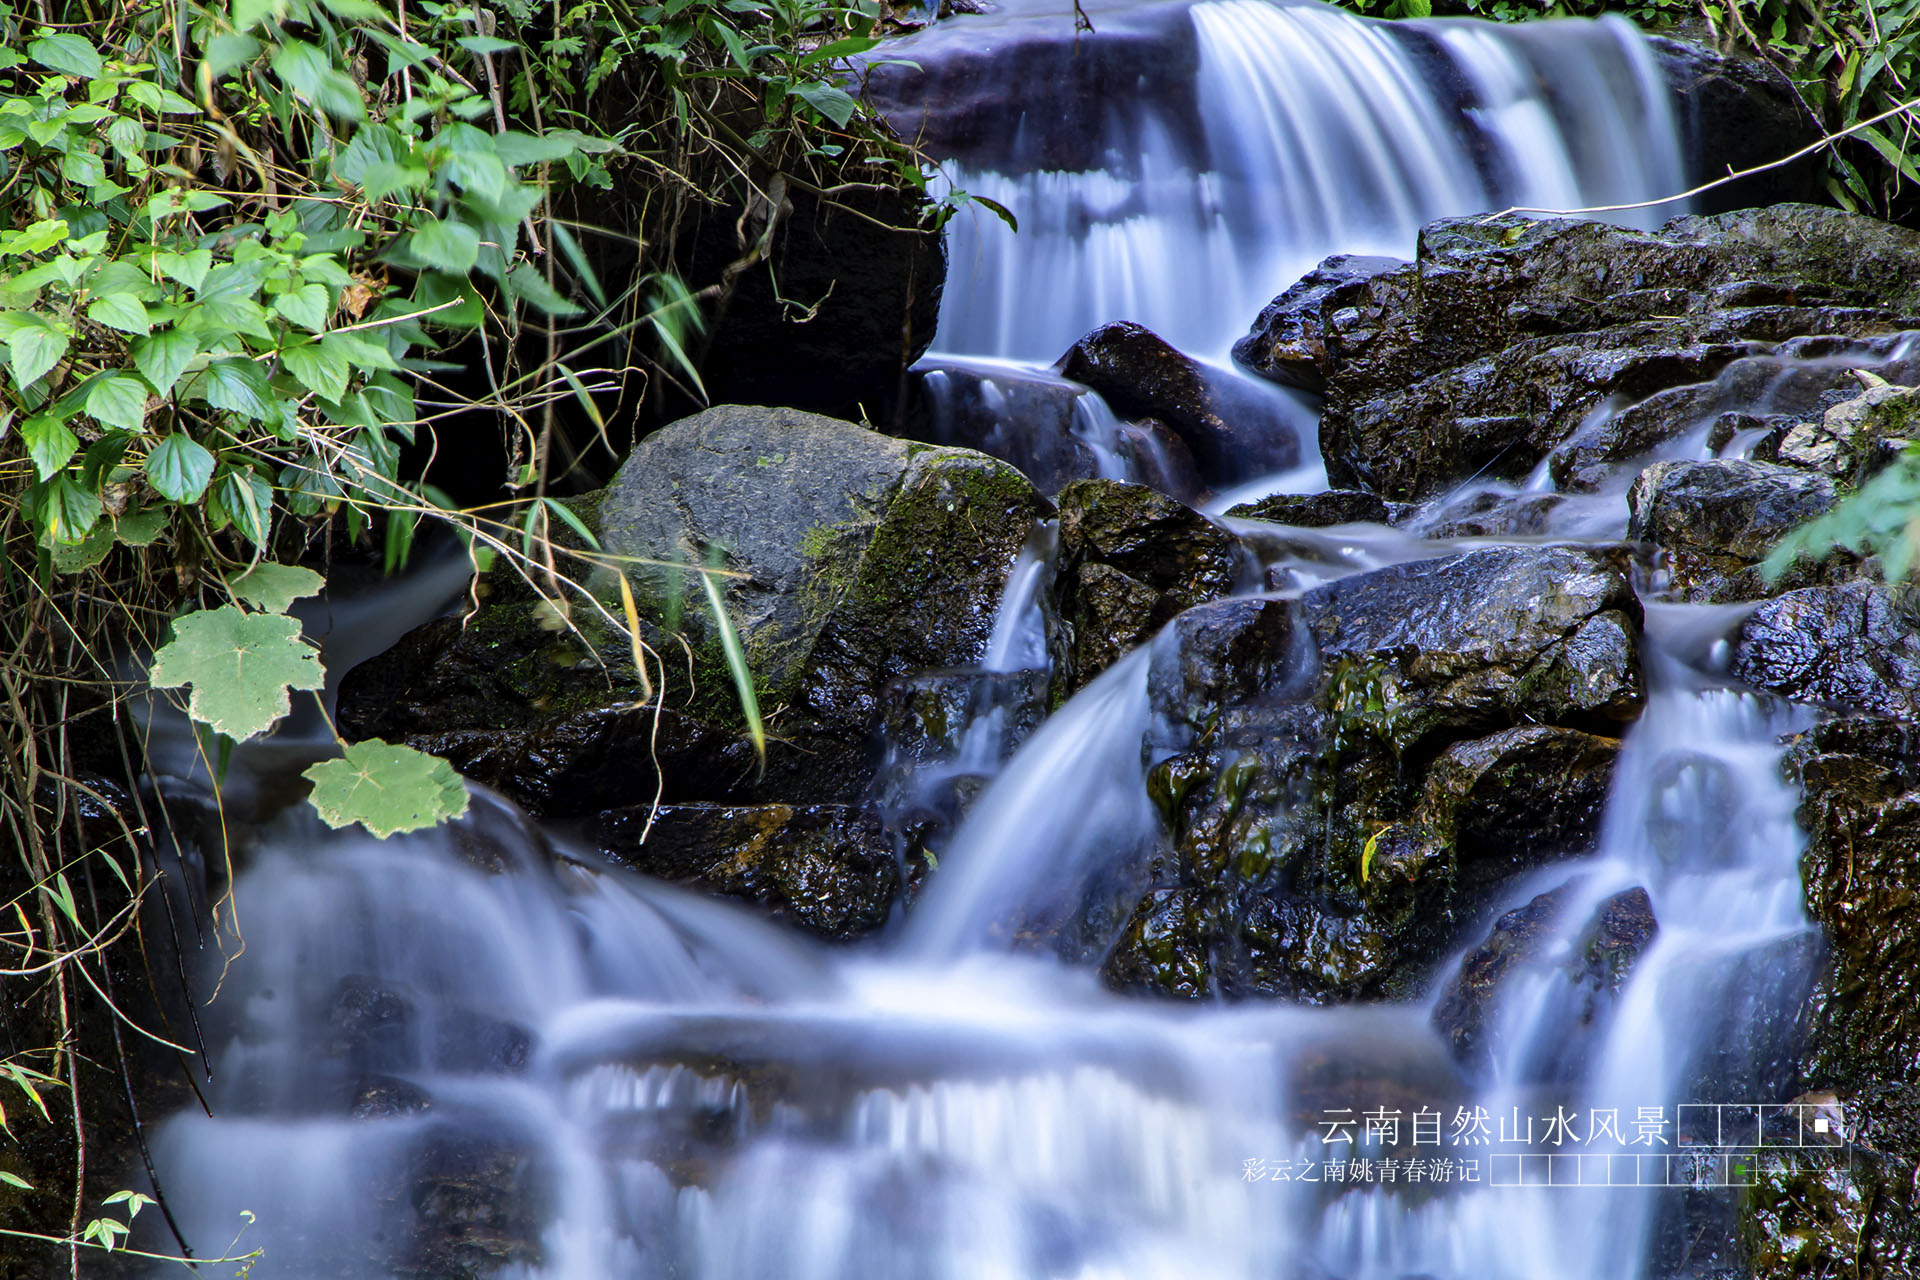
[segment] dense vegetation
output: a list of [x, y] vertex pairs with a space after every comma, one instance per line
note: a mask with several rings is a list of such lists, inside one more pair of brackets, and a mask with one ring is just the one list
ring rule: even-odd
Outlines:
[[[583, 450], [580, 438], [663, 383], [703, 396], [692, 348], [703, 314], [761, 256], [797, 190], [828, 203], [864, 191], [924, 192], [922, 159], [876, 124], [844, 85], [845, 60], [878, 42], [874, 0], [591, 0], [563, 5], [294, 0], [134, 3], [0, 3], [0, 701], [0, 841], [13, 851], [0, 929], [11, 1040], [45, 1045], [0, 1060], [5, 1125], [19, 1099], [84, 1135], [82, 1027], [108, 1021], [112, 1053], [123, 1041], [107, 956], [140, 925], [137, 905], [151, 884], [128, 813], [145, 724], [126, 703], [154, 647], [153, 685], [185, 691], [208, 774], [288, 712], [290, 691], [320, 688], [322, 663], [288, 610], [322, 585], [311, 564], [358, 544], [391, 569], [404, 562], [423, 521], [454, 525], [478, 560], [501, 556], [553, 599], [559, 624], [580, 599], [548, 533], [574, 517], [548, 494]], [[446, 764], [399, 747], [363, 742], [309, 771], [321, 816], [383, 832], [428, 824], [465, 807], [465, 790]], [[125, 1228], [88, 1201], [83, 1163], [61, 1187], [32, 1187], [8, 1157], [0, 1177], [78, 1244], [113, 1245]], [[468, 449], [470, 432], [498, 433], [498, 501], [462, 509], [423, 478], [433, 451]], [[737, 260], [707, 279], [687, 278], [677, 261], [683, 224], [705, 217], [756, 227]]]

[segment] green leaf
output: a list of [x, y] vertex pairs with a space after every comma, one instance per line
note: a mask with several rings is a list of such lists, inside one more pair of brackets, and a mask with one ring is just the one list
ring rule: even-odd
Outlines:
[[120, 542], [130, 546], [148, 546], [166, 533], [170, 523], [171, 512], [166, 506], [154, 506], [119, 516], [114, 521], [115, 538]]
[[45, 317], [32, 313], [24, 313], [8, 337], [9, 363], [17, 384], [24, 388], [38, 381], [66, 355], [70, 345], [70, 335]]
[[101, 516], [102, 507], [97, 494], [75, 483], [70, 476], [61, 473], [45, 484], [34, 486], [28, 493], [25, 504], [33, 520], [55, 544], [80, 542]]
[[148, 483], [166, 499], [179, 503], [198, 502], [212, 477], [215, 461], [214, 455], [182, 432], [177, 431], [171, 434], [150, 452], [143, 467]]
[[147, 139], [147, 130], [139, 121], [123, 116], [116, 116], [108, 126], [107, 138], [116, 153], [129, 162], [141, 160]]
[[298, 325], [312, 332], [323, 331], [333, 310], [333, 297], [323, 284], [306, 284], [297, 289], [280, 294], [271, 301], [272, 309]]
[[878, 37], [859, 36], [840, 39], [822, 46], [802, 57], [800, 66], [809, 67], [837, 59], [853, 57], [877, 47], [881, 42]]
[[304, 385], [328, 401], [339, 401], [345, 394], [352, 373], [347, 360], [339, 349], [318, 341], [309, 341], [283, 350], [281, 356], [284, 368]]
[[213, 257], [210, 250], [200, 249], [186, 252], [163, 251], [155, 255], [155, 265], [160, 273], [196, 291], [200, 289], [213, 265]]
[[88, 307], [88, 317], [99, 324], [138, 336], [144, 336], [150, 332], [151, 324], [146, 308], [140, 300], [127, 293], [116, 292], [97, 297]]
[[347, 745], [342, 757], [314, 765], [303, 773], [314, 785], [310, 800], [324, 821], [336, 828], [359, 824], [378, 837], [429, 828], [466, 813], [470, 797], [459, 774], [444, 760], [406, 746], [372, 739]]
[[856, 108], [856, 101], [843, 90], [835, 86], [822, 83], [806, 83], [789, 86], [789, 95], [799, 98], [836, 126], [844, 128], [852, 118]]
[[511, 271], [506, 282], [510, 295], [531, 304], [546, 315], [565, 317], [579, 314], [581, 309], [549, 285], [540, 271], [530, 263], [522, 263]]
[[411, 251], [428, 266], [456, 275], [464, 275], [472, 270], [478, 258], [479, 235], [473, 228], [457, 222], [434, 220], [416, 228], [410, 239]]
[[64, 424], [60, 418], [49, 412], [29, 417], [21, 426], [21, 434], [26, 444], [39, 479], [44, 482], [63, 469], [79, 447], [79, 440]]
[[270, 404], [274, 397], [268, 375], [258, 362], [240, 357], [232, 357], [214, 361], [209, 365], [199, 386], [208, 403], [215, 408], [227, 410], [250, 420], [259, 420], [268, 416]]
[[0, 1182], [20, 1189], [29, 1190], [33, 1189], [32, 1185], [17, 1175], [0, 1169]]
[[208, 495], [209, 513], [217, 523], [229, 522], [255, 546], [264, 546], [270, 533], [273, 493], [270, 485], [248, 467], [228, 467], [221, 470]]
[[139, 433], [144, 424], [147, 388], [138, 378], [126, 373], [111, 373], [95, 380], [88, 389], [84, 403], [85, 411], [104, 425], [131, 433]]
[[754, 682], [738, 633], [726, 608], [715, 574], [701, 571], [700, 576], [715, 622], [727, 667], [733, 680], [747, 727], [762, 769], [765, 764], [766, 740]]
[[299, 621], [278, 613], [247, 613], [232, 605], [186, 614], [173, 622], [173, 638], [156, 652], [148, 679], [155, 688], [192, 687], [188, 710], [194, 719], [237, 742], [262, 734], [290, 711], [290, 689], [319, 690], [325, 675], [315, 650], [301, 639]]
[[494, 141], [497, 157], [506, 165], [517, 167], [562, 160], [576, 153], [579, 149], [570, 137], [551, 134], [536, 136], [516, 131], [509, 131], [495, 136]]
[[457, 38], [456, 43], [462, 48], [477, 55], [509, 52], [519, 48], [514, 42], [496, 37], [476, 35]]
[[358, 87], [349, 75], [334, 65], [319, 48], [298, 40], [287, 40], [271, 57], [273, 71], [294, 90], [328, 115], [355, 123], [365, 118], [365, 105]]
[[190, 335], [178, 329], [169, 328], [144, 338], [137, 339], [129, 345], [135, 367], [157, 394], [164, 396], [170, 393], [199, 349], [197, 341]]
[[84, 80], [98, 79], [104, 72], [104, 62], [92, 42], [80, 35], [68, 34], [55, 34], [41, 37], [29, 43], [27, 53], [32, 60], [58, 73]]
[[250, 603], [267, 612], [284, 613], [295, 599], [315, 596], [324, 588], [325, 580], [319, 573], [303, 567], [263, 561], [228, 582], [228, 589], [237, 599]]

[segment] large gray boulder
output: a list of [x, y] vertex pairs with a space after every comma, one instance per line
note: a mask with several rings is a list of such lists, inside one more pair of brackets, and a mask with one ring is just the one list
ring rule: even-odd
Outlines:
[[1735, 633], [1731, 671], [1737, 678], [1784, 697], [1851, 712], [1883, 715], [1908, 720], [1920, 719], [1920, 601], [1907, 589], [1855, 582], [1839, 586], [1803, 588], [1761, 603]]
[[1666, 461], [1648, 467], [1629, 490], [1629, 538], [1653, 543], [1666, 552], [1672, 587], [1681, 598], [1709, 601], [1752, 599], [1769, 593], [1770, 586], [1755, 568], [1782, 538], [1799, 525], [1826, 512], [1836, 501], [1836, 487], [1829, 477], [1813, 472], [1749, 460], [1722, 459], [1705, 461]]
[[[681, 801], [853, 802], [867, 791], [875, 762], [868, 738], [888, 679], [927, 668], [965, 666], [982, 658], [1007, 574], [1047, 505], [1014, 468], [975, 452], [903, 442], [851, 424], [785, 409], [725, 405], [677, 422], [642, 441], [609, 488], [574, 504], [608, 556], [623, 557], [639, 602], [645, 641], [664, 658], [665, 709], [649, 706], [627, 639], [582, 603], [572, 609], [572, 629], [560, 629], [509, 569], [497, 569], [480, 584], [483, 606], [473, 618], [432, 622], [350, 677], [342, 694], [342, 728], [350, 735], [413, 739], [544, 815], [576, 814], [650, 800], [657, 784]], [[712, 563], [723, 569], [726, 608], [744, 648], [770, 738], [766, 769], [758, 769], [744, 738], [738, 698], [709, 605], [692, 569]], [[588, 580], [604, 608], [617, 619], [622, 607], [612, 571], [603, 568]]]

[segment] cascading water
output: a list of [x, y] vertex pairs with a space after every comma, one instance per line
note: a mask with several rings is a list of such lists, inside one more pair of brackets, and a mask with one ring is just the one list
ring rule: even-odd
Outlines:
[[[1343, 1064], [1341, 1106], [1382, 1082], [1449, 1115], [1539, 1103], [1591, 1111], [1757, 1098], [1774, 1086], [1765, 1057], [1729, 1051], [1804, 961], [1791, 794], [1778, 775], [1778, 739], [1797, 715], [1728, 689], [1714, 643], [1738, 618], [1720, 606], [1649, 606], [1650, 705], [1626, 739], [1598, 853], [1508, 895], [1503, 908], [1556, 889], [1575, 923], [1623, 891], [1645, 890], [1661, 929], [1613, 1006], [1579, 1019], [1566, 968], [1543, 962], [1503, 990], [1494, 1055], [1478, 1083], [1464, 1083], [1421, 1007], [1170, 1006], [1113, 996], [1089, 968], [1111, 933], [1060, 934], [1069, 916], [1111, 925], [1166, 835], [1143, 782], [1155, 742], [1151, 646], [1122, 659], [1049, 718], [1008, 763], [1004, 690], [1044, 691], [1048, 639], [1038, 603], [1052, 569], [1052, 529], [1042, 528], [1013, 572], [982, 668], [968, 673], [971, 721], [953, 758], [900, 766], [890, 800], [910, 806], [934, 776], [991, 777], [906, 920], [869, 949], [829, 950], [728, 906], [645, 881], [546, 837], [485, 796], [455, 829], [378, 843], [287, 818], [260, 838], [225, 921], [234, 960], [210, 1009], [211, 1106], [167, 1121], [154, 1153], [182, 1233], [203, 1253], [224, 1247], [251, 1212], [242, 1246], [268, 1249], [255, 1276], [828, 1279], [883, 1277], [1636, 1280], [1671, 1195], [1653, 1187], [1494, 1186], [1490, 1154], [1472, 1153], [1475, 1178], [1430, 1164], [1419, 1189], [1277, 1178], [1281, 1166], [1325, 1165], [1326, 1064]], [[1109, 172], [968, 172], [961, 182], [1018, 208], [1024, 231], [959, 230], [941, 340], [952, 349], [1049, 358], [1091, 325], [1124, 316], [1213, 355], [1269, 296], [1327, 251], [1405, 248], [1425, 218], [1506, 203], [1564, 204], [1642, 198], [1677, 187], [1679, 162], [1645, 53], [1625, 24], [1548, 24], [1524, 34], [1446, 23], [1392, 30], [1321, 10], [1228, 0], [1189, 11], [1201, 52], [1203, 160], [1148, 108], [1122, 132], [1138, 146]], [[1289, 593], [1474, 544], [1367, 526], [1301, 531], [1235, 523], [1265, 560], [1256, 586]], [[1546, 537], [1615, 539], [1625, 518], [1615, 492], [1611, 517], [1568, 506]], [[1439, 128], [1443, 83], [1461, 97], [1463, 132]]]
[[[1392, 25], [1362, 21], [1323, 5], [1209, 0], [1186, 10], [1198, 48], [1197, 105], [1115, 102], [1099, 166], [1080, 170], [1049, 168], [1044, 121], [1028, 120], [992, 148], [973, 147], [952, 166], [955, 186], [997, 200], [1018, 216], [1017, 234], [985, 211], [955, 221], [937, 349], [1049, 362], [1095, 325], [1121, 319], [1139, 322], [1191, 354], [1218, 360], [1267, 301], [1331, 253], [1410, 254], [1418, 228], [1437, 218], [1511, 206], [1559, 209], [1637, 202], [1674, 195], [1687, 185], [1664, 82], [1636, 31], [1623, 20], [1561, 22], [1524, 30], [1448, 22]], [[1656, 225], [1685, 210], [1673, 205], [1619, 214], [1631, 225]]]

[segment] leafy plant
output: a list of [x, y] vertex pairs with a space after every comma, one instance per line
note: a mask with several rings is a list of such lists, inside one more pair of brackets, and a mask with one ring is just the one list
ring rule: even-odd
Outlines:
[[[576, 459], [556, 416], [575, 409], [605, 435], [608, 404], [633, 401], [656, 377], [702, 393], [697, 346], [706, 310], [767, 256], [793, 191], [828, 205], [869, 192], [925, 192], [924, 166], [855, 99], [844, 59], [873, 47], [881, 10], [865, 0], [583, 0], [564, 6], [341, 0], [162, 0], [146, 6], [0, 1], [0, 653], [0, 825], [25, 877], [0, 934], [46, 1025], [48, 1049], [9, 1058], [3, 1073], [45, 1113], [45, 1088], [64, 1083], [76, 1134], [84, 1131], [73, 1037], [90, 989], [119, 1037], [104, 952], [133, 927], [151, 879], [136, 832], [97, 770], [140, 768], [119, 707], [149, 650], [151, 685], [177, 694], [216, 748], [268, 732], [299, 692], [322, 686], [322, 659], [289, 612], [321, 579], [293, 562], [376, 539], [389, 569], [403, 565], [423, 522], [452, 526], [480, 564], [496, 561], [550, 598], [561, 626], [582, 606], [630, 638], [643, 676], [651, 662], [632, 611], [600, 602], [562, 569], [570, 559], [625, 572], [611, 557], [556, 549], [556, 531], [580, 523], [547, 493]], [[430, 825], [465, 809], [466, 789], [447, 764], [394, 744], [359, 742], [307, 772], [319, 814], [382, 834]], [[402, 460], [471, 403], [441, 380], [457, 342], [508, 445], [507, 502], [460, 512]], [[674, 256], [682, 219], [732, 208], [758, 232], [712, 280], [684, 280]], [[125, 1222], [80, 1219], [78, 1190], [68, 1233], [33, 1237], [74, 1247], [124, 1249]], [[624, 287], [610, 287], [595, 269], [595, 242], [623, 242], [637, 260]], [[633, 199], [605, 200], [621, 170]], [[751, 698], [752, 682], [730, 651], [735, 681]], [[594, 218], [639, 210], [617, 227]]]

